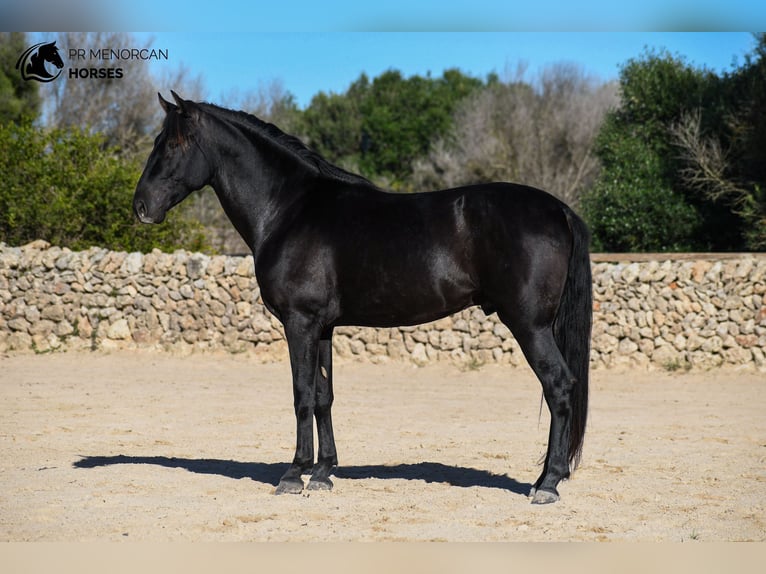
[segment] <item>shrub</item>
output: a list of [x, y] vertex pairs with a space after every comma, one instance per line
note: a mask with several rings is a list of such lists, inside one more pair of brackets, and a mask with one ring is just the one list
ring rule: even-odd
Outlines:
[[695, 207], [689, 204], [684, 195], [673, 190], [663, 176], [663, 158], [640, 136], [629, 136], [611, 131], [608, 125], [602, 131], [599, 140], [599, 150], [604, 166], [601, 175], [592, 189], [583, 196], [581, 206], [593, 236], [592, 249], [596, 251], [630, 252], [639, 251], [667, 252], [692, 250], [696, 247], [692, 240], [701, 220]]
[[114, 149], [104, 149], [102, 137], [74, 129], [39, 129], [28, 122], [18, 125], [9, 123], [0, 127], [0, 240], [10, 244], [21, 244], [37, 239], [74, 249], [84, 249], [96, 245], [116, 250], [147, 251], [156, 247], [166, 251], [182, 247], [193, 250], [205, 249], [206, 243], [200, 225], [185, 219], [179, 213], [171, 213], [167, 223], [160, 226], [144, 226], [137, 222], [132, 211], [133, 190], [140, 174], [140, 166], [135, 162], [120, 158]]

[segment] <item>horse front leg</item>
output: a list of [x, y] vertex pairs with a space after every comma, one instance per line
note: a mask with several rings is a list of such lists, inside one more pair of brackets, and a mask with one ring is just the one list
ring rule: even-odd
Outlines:
[[290, 358], [293, 381], [294, 406], [297, 429], [296, 451], [293, 461], [276, 488], [276, 494], [292, 493], [296, 494], [302, 492], [304, 486], [301, 475], [312, 468], [314, 463], [313, 419], [315, 410], [316, 394], [316, 378], [320, 332], [316, 326], [316, 322], [306, 317], [292, 317], [284, 323]]
[[331, 409], [333, 402], [332, 343], [332, 332], [323, 335], [319, 342], [318, 363], [318, 368], [316, 372], [316, 383], [315, 406], [314, 414], [316, 419], [319, 448], [318, 457], [308, 486], [308, 490], [331, 490], [333, 486], [329, 476], [338, 463], [332, 424]]

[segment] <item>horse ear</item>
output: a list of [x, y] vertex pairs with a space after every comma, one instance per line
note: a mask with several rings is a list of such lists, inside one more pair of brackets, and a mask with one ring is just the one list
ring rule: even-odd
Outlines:
[[158, 96], [161, 107], [162, 107], [166, 114], [171, 112], [176, 106], [164, 99], [160, 93], [158, 91]]
[[171, 89], [171, 94], [173, 97], [180, 112], [185, 116], [189, 116], [191, 111], [193, 107], [193, 103], [182, 99], [181, 97], [172, 90]]
[[199, 118], [199, 109], [196, 104], [190, 100], [185, 100], [171, 89], [170, 92], [178, 107], [178, 111], [186, 118], [195, 119], [195, 120]]

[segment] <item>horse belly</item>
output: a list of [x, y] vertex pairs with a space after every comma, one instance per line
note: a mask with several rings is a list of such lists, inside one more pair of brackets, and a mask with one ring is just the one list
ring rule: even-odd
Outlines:
[[477, 302], [477, 285], [473, 241], [464, 217], [465, 200], [461, 191], [411, 195], [382, 194], [374, 205], [363, 195], [339, 209], [343, 225], [337, 224], [334, 228], [338, 234], [334, 250], [342, 315], [340, 320], [345, 324], [386, 327], [418, 324], [441, 318]]
[[352, 273], [344, 274], [348, 280], [338, 287], [341, 293], [342, 323], [376, 327], [388, 327], [419, 324], [441, 318], [476, 303], [477, 291], [468, 269], [454, 258], [440, 254], [433, 254], [429, 257], [405, 256], [400, 252], [395, 256], [359, 264]]

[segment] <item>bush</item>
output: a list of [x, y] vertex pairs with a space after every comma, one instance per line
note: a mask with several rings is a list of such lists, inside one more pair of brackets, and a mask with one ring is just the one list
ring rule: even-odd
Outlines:
[[648, 52], [642, 59], [628, 61], [620, 73], [621, 106], [607, 116], [597, 139], [596, 152], [602, 163], [602, 170], [594, 186], [583, 198], [583, 212], [592, 230], [594, 249], [613, 251], [687, 251], [730, 250], [740, 248], [739, 231], [742, 224], [733, 214], [689, 187], [683, 176], [682, 155], [671, 132], [683, 116], [694, 110], [704, 110], [705, 125], [712, 129], [720, 124], [722, 108], [720, 79], [710, 72], [693, 68], [684, 61], [665, 52]]
[[137, 222], [132, 211], [132, 194], [141, 171], [137, 163], [118, 158], [114, 150], [104, 149], [102, 137], [77, 130], [42, 130], [28, 123], [18, 125], [9, 123], [0, 127], [0, 241], [16, 245], [39, 239], [77, 250], [99, 245], [113, 250], [148, 251], [156, 247], [166, 251], [181, 248], [200, 250], [207, 246], [200, 225], [185, 219], [178, 213], [171, 213], [167, 223], [160, 226], [145, 226]]
[[603, 164], [603, 170], [594, 187], [583, 196], [581, 206], [592, 233], [592, 250], [597, 251], [626, 252], [644, 251], [663, 252], [694, 250], [693, 238], [700, 223], [699, 213], [686, 199], [684, 195], [675, 191], [668, 184], [663, 172], [664, 158], [639, 134], [626, 135], [620, 130], [613, 129], [613, 118], [606, 122], [599, 137], [598, 148]]
[[593, 237], [592, 250], [596, 252], [675, 252], [692, 251], [696, 246], [688, 243], [699, 223], [699, 218], [695, 210], [687, 204], [683, 196], [666, 187], [647, 185], [641, 181], [620, 180], [611, 185], [597, 184], [591, 192], [583, 198], [582, 204], [584, 215], [590, 226]]

